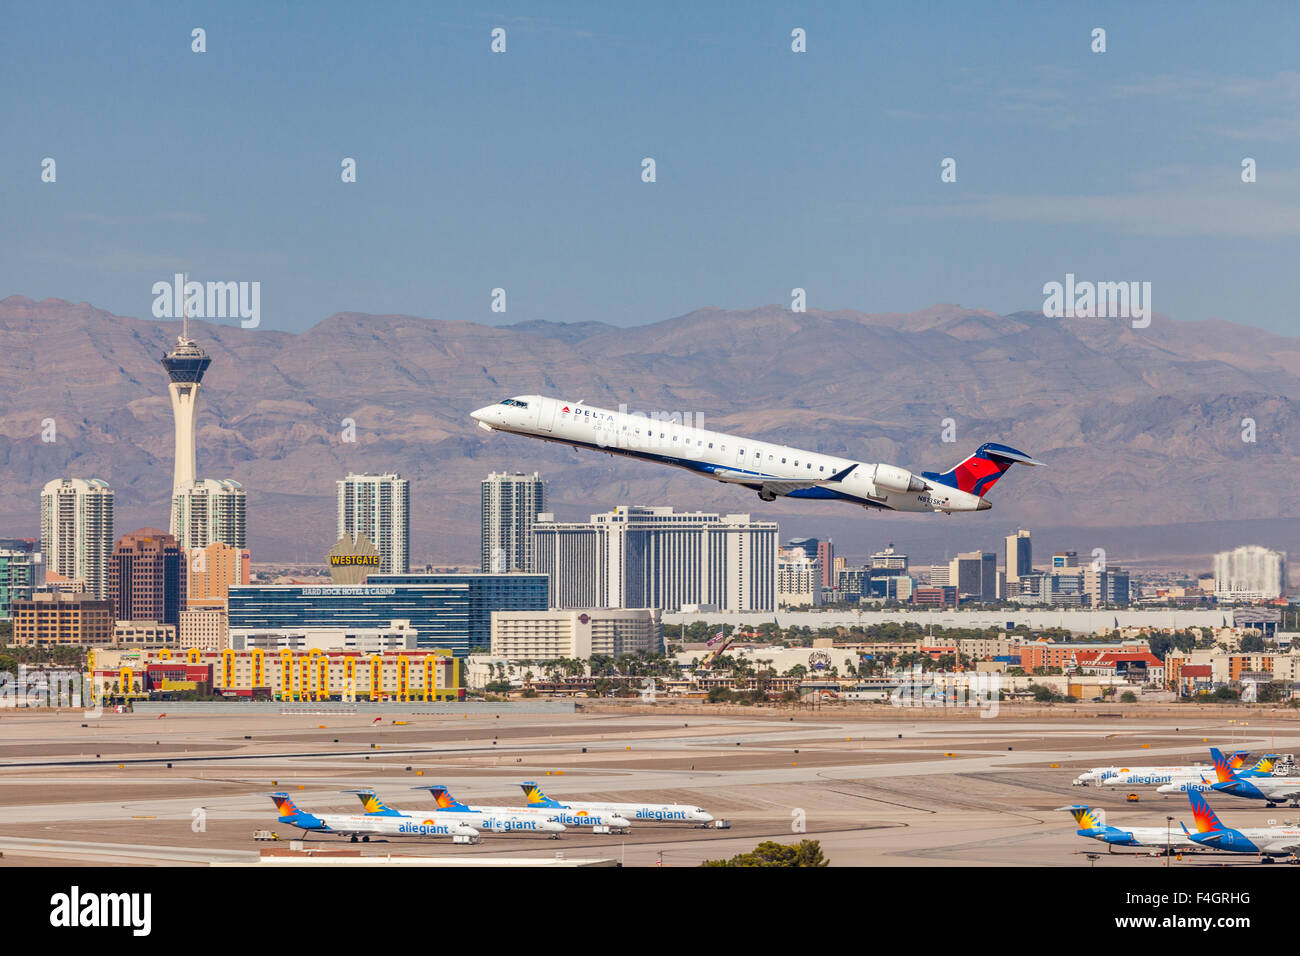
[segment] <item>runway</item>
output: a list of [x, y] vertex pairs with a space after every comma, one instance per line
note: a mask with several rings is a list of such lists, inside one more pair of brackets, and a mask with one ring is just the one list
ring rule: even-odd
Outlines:
[[[1079, 802], [1105, 808], [1111, 825], [1165, 826], [1167, 815], [1192, 822], [1186, 798], [1141, 789], [1138, 804], [1126, 802], [1126, 790], [1071, 787], [1080, 770], [1097, 765], [1190, 763], [1208, 760], [1208, 745], [1289, 752], [1300, 749], [1300, 722], [1286, 712], [1233, 723], [1219, 713], [1166, 716], [1019, 716], [1007, 706], [996, 719], [859, 707], [855, 712], [634, 713], [411, 715], [404, 726], [361, 715], [285, 715], [173, 716], [169, 717], [0, 712], [0, 866], [84, 863], [192, 865], [254, 861], [267, 845], [251, 839], [254, 829], [274, 830], [285, 840], [301, 835], [279, 824], [267, 790], [286, 790], [305, 811], [359, 812], [359, 804], [340, 790], [372, 785], [390, 806], [419, 814], [434, 808], [417, 784], [446, 783], [464, 803], [522, 805], [521, 780], [536, 780], [552, 798], [692, 803], [732, 822], [729, 831], [636, 823], [625, 837], [570, 829], [559, 838], [486, 834], [477, 846], [398, 839], [354, 845], [335, 837], [312, 838], [307, 846], [396, 855], [611, 858], [630, 866], [691, 866], [748, 851], [762, 840], [818, 839], [832, 865], [1161, 867], [1165, 861], [1132, 850], [1108, 854], [1104, 845], [1076, 837], [1071, 817], [1055, 808]], [[1297, 812], [1224, 796], [1213, 803], [1227, 825], [1256, 826], [1300, 817]], [[1253, 857], [1206, 853], [1177, 859], [1176, 866], [1257, 865]]]

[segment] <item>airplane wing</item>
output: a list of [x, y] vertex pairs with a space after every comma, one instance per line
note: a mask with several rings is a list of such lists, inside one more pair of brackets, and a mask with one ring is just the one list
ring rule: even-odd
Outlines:
[[820, 479], [791, 479], [723, 468], [717, 468], [710, 471], [710, 476], [719, 481], [760, 487], [763, 491], [778, 495], [786, 495], [791, 491], [822, 486], [843, 481], [858, 465], [854, 464], [828, 477]]

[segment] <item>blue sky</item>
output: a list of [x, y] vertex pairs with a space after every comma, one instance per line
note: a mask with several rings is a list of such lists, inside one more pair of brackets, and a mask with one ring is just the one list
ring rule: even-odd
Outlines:
[[[561, 4], [46, 4], [12, 5], [0, 36], [0, 104], [7, 123], [0, 144], [0, 295], [53, 296], [147, 317], [153, 283], [185, 269], [196, 279], [261, 281], [263, 326], [298, 331], [343, 310], [505, 323], [537, 319], [642, 324], [708, 306], [739, 308], [789, 301], [792, 287], [806, 288], [810, 308], [908, 311], [945, 301], [1002, 312], [1041, 307], [1043, 283], [1065, 278], [1152, 281], [1154, 309], [1180, 319], [1221, 318], [1295, 335], [1300, 283], [1300, 68], [1293, 57], [1300, 9], [1288, 4]], [[358, 160], [358, 183], [339, 182], [342, 158]], [[490, 53], [490, 30], [507, 29], [507, 53]], [[489, 311], [492, 288], [507, 289], [507, 314]], [[958, 182], [940, 183], [942, 158], [956, 158]], [[207, 53], [190, 52], [190, 30], [207, 29]], [[807, 30], [808, 53], [790, 52], [792, 28]], [[1241, 183], [1242, 158], [1258, 161], [1258, 183]], [[1107, 29], [1107, 53], [1090, 52], [1092, 28]], [[658, 182], [641, 183], [641, 159], [656, 159]], [[40, 182], [40, 161], [57, 160], [57, 183]]]

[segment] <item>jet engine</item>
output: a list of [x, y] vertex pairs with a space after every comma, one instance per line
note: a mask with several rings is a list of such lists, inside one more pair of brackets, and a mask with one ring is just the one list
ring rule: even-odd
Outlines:
[[877, 464], [874, 468], [872, 479], [873, 484], [879, 489], [901, 493], [922, 491], [930, 487], [925, 481], [906, 470], [893, 465]]

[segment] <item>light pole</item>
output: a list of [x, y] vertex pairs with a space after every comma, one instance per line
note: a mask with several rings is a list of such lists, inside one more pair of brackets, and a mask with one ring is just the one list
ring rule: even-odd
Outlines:
[[1168, 868], [1170, 864], [1171, 850], [1171, 828], [1173, 817], [1171, 816], [1166, 816], [1167, 824], [1166, 858], [1165, 867]]

